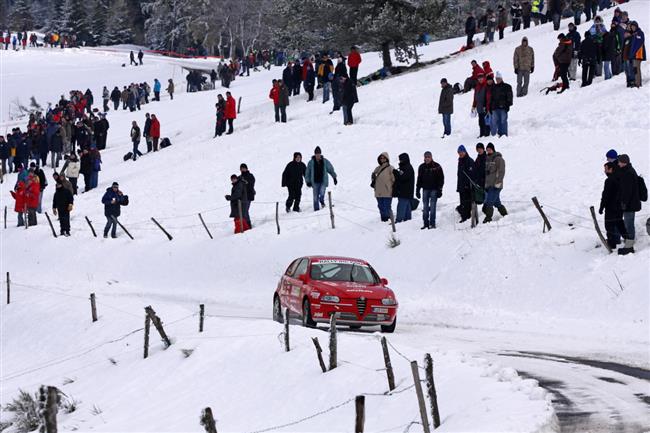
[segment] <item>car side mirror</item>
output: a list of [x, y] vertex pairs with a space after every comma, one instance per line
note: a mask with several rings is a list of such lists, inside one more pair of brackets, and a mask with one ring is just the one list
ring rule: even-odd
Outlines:
[[382, 285], [388, 285], [388, 280], [385, 278], [381, 278], [381, 281]]
[[298, 279], [302, 282], [305, 283], [309, 282], [308, 281], [308, 277], [307, 274], [301, 274], [303, 275], [299, 275]]

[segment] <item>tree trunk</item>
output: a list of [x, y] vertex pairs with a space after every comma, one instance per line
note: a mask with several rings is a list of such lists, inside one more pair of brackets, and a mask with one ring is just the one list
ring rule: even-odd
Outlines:
[[390, 42], [384, 42], [381, 46], [382, 52], [383, 66], [388, 69], [392, 67], [392, 62], [390, 54]]

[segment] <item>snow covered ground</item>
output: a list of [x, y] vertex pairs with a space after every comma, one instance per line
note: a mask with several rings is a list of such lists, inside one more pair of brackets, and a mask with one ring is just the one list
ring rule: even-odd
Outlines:
[[[213, 140], [215, 91], [184, 95], [144, 107], [157, 116], [173, 147], [131, 163], [121, 159], [131, 147], [128, 135], [131, 120], [143, 123], [144, 113], [109, 112], [111, 127], [98, 190], [76, 197], [71, 238], [54, 240], [43, 216], [34, 230], [14, 229], [11, 211], [7, 230], [2, 231], [2, 272], [12, 272], [12, 304], [2, 306], [1, 404], [6, 404], [22, 388], [33, 392], [40, 383], [52, 384], [82, 401], [77, 412], [61, 417], [61, 431], [201, 431], [197, 417], [204, 406], [212, 406], [219, 431], [254, 431], [295, 421], [346, 401], [360, 393], [381, 393], [387, 389], [378, 341], [373, 333], [340, 333], [340, 368], [324, 375], [319, 370], [309, 336], [319, 336], [325, 346], [326, 333], [292, 326], [293, 352], [284, 353], [277, 339], [282, 327], [270, 320], [272, 293], [279, 277], [293, 258], [311, 253], [364, 257], [389, 281], [400, 302], [398, 330], [387, 338], [409, 359], [421, 360], [425, 351], [433, 354], [444, 431], [539, 431], [556, 429], [557, 393], [545, 395], [531, 379], [518, 379], [508, 365], [539, 379], [564, 380], [567, 394], [579, 409], [591, 402], [590, 431], [650, 427], [647, 420], [649, 319], [650, 241], [644, 229], [648, 209], [637, 214], [637, 255], [607, 255], [595, 235], [588, 208], [599, 204], [605, 151], [612, 148], [629, 155], [639, 174], [649, 175], [649, 87], [626, 90], [623, 75], [581, 90], [575, 82], [565, 94], [544, 96], [537, 91], [550, 84], [556, 34], [549, 25], [523, 31], [417, 72], [360, 87], [354, 127], [343, 127], [340, 113], [328, 114], [332, 105], [305, 101], [305, 94], [292, 98], [286, 125], [275, 124], [268, 94], [271, 79], [282, 75], [278, 67], [235, 80], [230, 90], [243, 100], [234, 135]], [[473, 150], [479, 128], [470, 115], [471, 95], [456, 96], [452, 138], [441, 140], [442, 124], [436, 110], [440, 77], [461, 83], [470, 72], [470, 60], [488, 60], [514, 86], [511, 53], [525, 34], [535, 50], [536, 64], [528, 97], [516, 100], [510, 112], [509, 138], [491, 140], [506, 159], [507, 171], [502, 198], [511, 215], [474, 229], [456, 223], [456, 148], [460, 143]], [[182, 88], [184, 75], [175, 60], [147, 55], [143, 67], [121, 67], [129, 58], [114, 52], [83, 49], [0, 52], [2, 126], [9, 129], [8, 106], [17, 96], [25, 103], [33, 94], [42, 105], [73, 88], [100, 94], [102, 87], [172, 78]], [[429, 149], [448, 175], [443, 197], [438, 201], [438, 230], [421, 232], [419, 211], [411, 222], [398, 225], [399, 247], [387, 248], [390, 228], [380, 223], [369, 181], [378, 154], [387, 150], [395, 164], [399, 153], [408, 152], [415, 166]], [[303, 190], [303, 214], [280, 214], [281, 235], [275, 233], [275, 201], [282, 207], [286, 192], [280, 188], [280, 174], [295, 150], [309, 157], [318, 144], [339, 174], [339, 184], [331, 188], [337, 228], [332, 231], [327, 211], [311, 211], [311, 190]], [[416, 393], [411, 389], [394, 396], [367, 396], [367, 431], [403, 431], [417, 416]], [[257, 179], [257, 198], [251, 208], [254, 230], [234, 237], [224, 195], [241, 162], [246, 162]], [[88, 216], [100, 231], [104, 220], [100, 194], [115, 180], [131, 199], [120, 220], [136, 238], [94, 239], [83, 217]], [[141, 360], [141, 331], [145, 305], [152, 305], [167, 325], [175, 344], [165, 351], [155, 337], [150, 359]], [[279, 431], [349, 431], [353, 425], [353, 404], [349, 404]], [[546, 361], [520, 353], [540, 352], [638, 367], [636, 376], [568, 362]], [[461, 38], [423, 46], [424, 61], [458, 50]], [[646, 29], [650, 4], [635, 0], [624, 7]], [[412, 384], [408, 363], [393, 351], [400, 390]], [[542, 234], [542, 223], [529, 198], [538, 196], [554, 229]], [[380, 55], [366, 54], [359, 73], [361, 77], [380, 67]], [[208, 315], [241, 317], [208, 317], [205, 334], [198, 334], [196, 310], [204, 302]], [[87, 297], [96, 292], [101, 320], [91, 325]], [[15, 179], [11, 176], [0, 188], [1, 205], [14, 206], [9, 193]], [[175, 237], [170, 243], [150, 221], [152, 215]], [[215, 239], [210, 241], [196, 213], [202, 212]], [[43, 203], [47, 209], [54, 191], [48, 186]], [[195, 349], [188, 359], [179, 349]], [[90, 414], [95, 404], [103, 413]], [[625, 384], [597, 379], [604, 376]]]

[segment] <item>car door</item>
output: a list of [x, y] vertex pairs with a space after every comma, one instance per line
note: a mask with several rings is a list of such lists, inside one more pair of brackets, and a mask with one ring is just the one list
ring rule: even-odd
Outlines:
[[281, 300], [281, 304], [286, 307], [290, 307], [291, 300], [290, 299], [292, 283], [292, 276], [298, 264], [299, 264], [301, 260], [300, 258], [293, 261], [287, 269], [284, 274], [281, 278], [279, 290], [279, 295]]
[[308, 258], [303, 258], [296, 267], [294, 271], [290, 280], [291, 281], [290, 294], [289, 298], [291, 303], [291, 307], [294, 312], [301, 314], [302, 312], [302, 291], [304, 284], [299, 278], [300, 275], [306, 274], [309, 262]]

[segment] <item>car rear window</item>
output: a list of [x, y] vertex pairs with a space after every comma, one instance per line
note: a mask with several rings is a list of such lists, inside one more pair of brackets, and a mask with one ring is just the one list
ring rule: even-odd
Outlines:
[[376, 284], [379, 280], [374, 271], [370, 266], [354, 262], [334, 261], [320, 261], [312, 263], [310, 276], [312, 280], [331, 281], [344, 281]]

